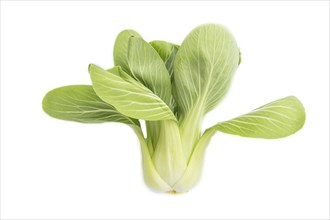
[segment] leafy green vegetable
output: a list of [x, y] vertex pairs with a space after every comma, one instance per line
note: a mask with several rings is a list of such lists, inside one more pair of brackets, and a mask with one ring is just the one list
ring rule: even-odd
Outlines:
[[[152, 190], [163, 192], [186, 192], [196, 185], [201, 175], [205, 151], [213, 135], [218, 131], [229, 134], [253, 138], [273, 139], [286, 137], [298, 131], [303, 127], [305, 120], [305, 111], [301, 102], [294, 95], [271, 102], [248, 113], [227, 121], [220, 122], [202, 132], [201, 126], [205, 115], [217, 106], [228, 90], [233, 76], [241, 61], [241, 53], [233, 36], [225, 26], [214, 24], [205, 24], [199, 26], [189, 33], [180, 46], [169, 42], [159, 40], [148, 43], [136, 32], [132, 30], [124, 30], [117, 36], [114, 47], [114, 67], [106, 70], [93, 64], [89, 64], [89, 71], [93, 85], [80, 85], [60, 87], [49, 92], [45, 95], [42, 104], [44, 111], [49, 115], [56, 118], [86, 123], [119, 122], [130, 126], [137, 136], [141, 147], [143, 172], [145, 181]], [[146, 139], [142, 129], [139, 120], [145, 120], [146, 130]]]

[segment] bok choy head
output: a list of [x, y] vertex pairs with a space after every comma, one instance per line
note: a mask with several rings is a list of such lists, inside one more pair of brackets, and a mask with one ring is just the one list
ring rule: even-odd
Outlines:
[[[240, 51], [234, 38], [228, 29], [221, 25], [215, 24], [204, 24], [193, 29], [180, 45], [158, 40], [147, 43], [135, 30], [125, 30], [118, 34], [114, 47], [114, 68], [104, 69], [91, 63], [88, 68], [93, 85], [74, 85], [57, 88], [47, 93], [43, 100], [43, 109], [50, 116], [61, 119], [87, 123], [119, 122], [130, 126], [136, 134], [141, 146], [143, 171], [146, 184], [155, 191], [166, 192], [187, 192], [197, 183], [201, 175], [204, 154], [211, 137], [218, 131], [243, 137], [273, 139], [285, 137], [290, 135], [301, 129], [305, 121], [305, 113], [303, 105], [296, 97], [290, 96], [271, 102], [237, 118], [218, 123], [202, 132], [201, 126], [205, 115], [217, 106], [227, 92], [234, 74], [240, 63]], [[141, 129], [140, 120], [145, 120], [146, 134]]]

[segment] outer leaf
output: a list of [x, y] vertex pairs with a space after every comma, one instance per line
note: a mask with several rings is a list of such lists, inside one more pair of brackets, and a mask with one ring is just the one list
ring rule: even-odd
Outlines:
[[169, 104], [170, 99], [171, 95], [171, 84], [169, 74], [164, 63], [159, 55], [152, 46], [141, 38], [137, 37], [130, 37], [128, 45], [128, 62], [130, 70], [131, 75], [140, 82], [162, 99], [165, 103]]
[[136, 31], [132, 30], [125, 30], [121, 32], [120, 32], [116, 39], [113, 52], [114, 62], [115, 66], [121, 66], [121, 67], [125, 72], [129, 73], [130, 69], [129, 68], [127, 55], [128, 53], [128, 44], [129, 40], [132, 36], [136, 37], [140, 37], [140, 36]]
[[120, 113], [112, 106], [106, 103], [99, 98], [94, 91], [92, 86], [86, 85], [75, 85], [71, 86], [66, 86], [54, 89], [47, 93], [44, 98], [42, 103], [44, 111], [49, 115], [56, 118], [61, 119], [89, 123], [115, 122], [119, 122], [131, 125], [139, 125], [138, 120], [130, 118]]
[[206, 113], [215, 107], [227, 91], [233, 74], [238, 66], [239, 60], [239, 50], [235, 40], [231, 33], [223, 26], [215, 24], [205, 24], [197, 27], [185, 38], [176, 56], [174, 67], [174, 78], [176, 89], [175, 97], [181, 114], [185, 115], [196, 105], [203, 106], [202, 111]]
[[304, 108], [302, 104], [297, 98], [293, 96], [288, 96], [290, 97], [283, 98], [260, 107], [247, 114], [238, 117], [224, 122], [219, 123], [212, 128], [225, 133], [237, 135], [245, 137], [260, 138], [272, 139], [285, 137], [290, 135], [294, 133], [303, 127], [305, 120], [305, 112]]
[[201, 126], [202, 120], [205, 114], [216, 106], [228, 90], [230, 82], [239, 62], [239, 50], [235, 40], [231, 33], [223, 26], [215, 24], [206, 24], [197, 27], [191, 32], [187, 36], [179, 49], [174, 62], [174, 81], [175, 89], [173, 92], [178, 108], [178, 116], [180, 120], [180, 130], [186, 157], [190, 156], [196, 142], [200, 136]]
[[147, 88], [140, 83], [130, 78], [130, 76], [123, 72], [120, 67], [115, 67], [107, 71], [95, 65], [91, 64], [90, 63], [89, 70], [93, 84], [93, 87], [97, 95], [104, 101], [112, 105], [121, 113], [130, 117], [140, 119], [148, 120], [152, 121], [157, 120], [176, 120], [175, 117], [169, 108], [160, 98]]

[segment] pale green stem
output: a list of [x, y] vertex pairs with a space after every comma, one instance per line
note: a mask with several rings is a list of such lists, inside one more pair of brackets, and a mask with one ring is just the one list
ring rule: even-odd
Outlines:
[[159, 174], [169, 185], [173, 185], [182, 175], [186, 167], [186, 162], [183, 151], [181, 143], [181, 139], [178, 125], [176, 121], [172, 120], [165, 120], [163, 121], [159, 121], [159, 127], [158, 140], [156, 146], [154, 146], [154, 153], [152, 159], [155, 166]]
[[203, 109], [204, 110], [202, 105], [197, 102], [197, 103], [189, 112], [185, 117], [183, 120], [180, 125], [180, 131], [183, 149], [184, 149], [184, 153], [186, 160], [187, 161], [188, 161], [194, 148], [196, 143], [200, 137], [201, 135], [201, 126], [204, 113]]
[[132, 127], [138, 138], [141, 146], [142, 160], [144, 179], [147, 185], [152, 189], [156, 191], [167, 192], [167, 191], [171, 191], [172, 189], [160, 176], [155, 168], [150, 155], [146, 141], [146, 140], [140, 127], [138, 126], [133, 125], [130, 127]]
[[173, 187], [173, 189], [177, 192], [186, 192], [188, 191], [197, 184], [201, 176], [203, 166], [205, 151], [211, 139], [215, 132], [215, 130], [211, 128], [206, 130], [198, 141], [193, 151], [186, 170], [182, 177]]

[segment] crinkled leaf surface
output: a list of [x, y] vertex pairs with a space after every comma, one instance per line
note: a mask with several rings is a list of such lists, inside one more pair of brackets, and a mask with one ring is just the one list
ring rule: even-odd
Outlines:
[[260, 107], [254, 110], [249, 113], [227, 121], [219, 123], [212, 128], [225, 133], [237, 135], [245, 137], [258, 138], [272, 139], [285, 137], [290, 135], [294, 133], [303, 127], [305, 120], [305, 112], [304, 108], [302, 104], [295, 96], [291, 96], [284, 98], [280, 99]]
[[206, 24], [197, 27], [186, 37], [179, 49], [174, 62], [174, 80], [176, 91], [174, 95], [179, 108], [179, 112], [184, 115], [188, 113], [195, 105], [203, 106], [202, 112], [206, 113], [215, 107], [227, 91], [233, 74], [238, 66], [239, 60], [239, 50], [235, 40], [231, 33], [223, 26], [215, 24]]
[[107, 71], [95, 65], [91, 64], [90, 63], [89, 70], [93, 84], [93, 87], [97, 95], [104, 101], [112, 105], [121, 113], [130, 117], [140, 119], [148, 120], [152, 121], [157, 120], [176, 120], [175, 117], [168, 106], [156, 95], [150, 90], [140, 83], [131, 79], [129, 75], [123, 72], [120, 67], [115, 67]]
[[73, 85], [71, 86], [66, 86], [58, 88], [52, 90], [46, 94], [43, 100], [43, 108], [46, 113], [51, 116], [55, 118], [80, 122], [89, 123], [115, 122], [119, 122], [131, 125], [139, 125], [138, 120], [125, 116], [120, 113], [111, 105], [103, 101], [98, 97], [94, 91], [92, 86], [88, 85]]

